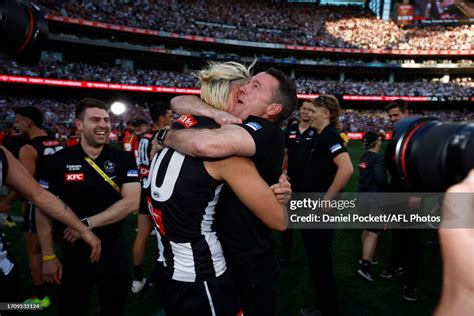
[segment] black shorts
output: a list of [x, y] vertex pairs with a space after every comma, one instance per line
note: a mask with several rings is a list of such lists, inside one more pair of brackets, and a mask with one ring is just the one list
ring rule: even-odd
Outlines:
[[[170, 279], [159, 272], [158, 294], [162, 300], [165, 307], [166, 315], [171, 316], [196, 315], [205, 316], [211, 315], [222, 316], [238, 316], [242, 314], [238, 297], [237, 292], [231, 279], [227, 272], [218, 277], [207, 281], [193, 282], [181, 282]], [[162, 269], [160, 264], [159, 271]]]
[[29, 233], [35, 233], [36, 235], [36, 226], [35, 211], [36, 207], [30, 202], [26, 202], [25, 204], [25, 208], [23, 216], [24, 217], [23, 226], [23, 231]]
[[147, 199], [146, 190], [142, 188], [141, 190], [141, 194], [139, 208], [139, 214], [147, 215], [151, 215], [150, 214], [147, 203]]

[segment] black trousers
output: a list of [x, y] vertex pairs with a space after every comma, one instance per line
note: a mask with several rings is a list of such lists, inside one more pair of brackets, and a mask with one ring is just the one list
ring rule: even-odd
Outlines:
[[336, 282], [332, 265], [332, 244], [334, 233], [334, 229], [301, 229], [302, 235], [311, 275], [312, 282], [316, 292], [315, 306], [321, 312], [323, 316], [333, 316], [338, 315], [338, 304]]
[[250, 264], [245, 265], [229, 264], [230, 268], [229, 271], [238, 291], [244, 315], [247, 316], [274, 316], [276, 313], [279, 277], [279, 265], [274, 255], [268, 255], [257, 258]]
[[102, 241], [102, 250], [100, 259], [98, 263], [91, 263], [89, 258], [90, 252], [90, 247], [80, 240], [76, 241], [77, 245], [64, 247], [63, 275], [59, 291], [58, 306], [58, 314], [66, 316], [75, 315], [87, 315], [89, 310], [89, 302], [93, 287], [97, 286], [98, 299], [100, 307], [100, 314], [104, 316], [109, 315], [126, 315], [126, 304], [130, 283], [130, 269], [128, 259], [126, 243], [120, 237], [115, 240]]
[[392, 250], [390, 263], [391, 267], [403, 267], [404, 273], [404, 284], [409, 288], [417, 288], [417, 283], [419, 271], [419, 264], [421, 252], [420, 241], [420, 229], [394, 229], [392, 232]]

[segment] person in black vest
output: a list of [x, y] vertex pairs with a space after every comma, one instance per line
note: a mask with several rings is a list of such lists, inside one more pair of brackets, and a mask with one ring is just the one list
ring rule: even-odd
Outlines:
[[[384, 155], [378, 152], [381, 150], [382, 138], [379, 134], [369, 131], [364, 134], [363, 140], [363, 144], [365, 151], [361, 157], [358, 165], [359, 169], [359, 183], [357, 192], [381, 192], [386, 189], [387, 181], [387, 173], [385, 168]], [[380, 233], [380, 229], [365, 229], [362, 233], [361, 239], [362, 245], [362, 256], [359, 262], [359, 268], [357, 272], [363, 277], [370, 281], [374, 280], [371, 270], [371, 266], [377, 245], [378, 237]], [[370, 212], [371, 201], [366, 201], [367, 208]]]
[[[26, 106], [15, 109], [15, 120], [14, 127], [20, 134], [28, 139], [27, 143], [19, 149], [19, 160], [28, 171], [37, 180], [44, 157], [51, 155], [64, 148], [58, 141], [51, 137], [42, 129], [44, 122], [44, 117], [42, 112], [34, 106]], [[26, 242], [28, 259], [31, 274], [34, 285], [33, 293], [29, 299], [25, 300], [25, 303], [38, 304], [43, 308], [47, 308], [50, 304], [50, 299], [45, 294], [42, 276], [42, 262], [40, 245], [36, 231], [36, 216], [35, 207], [32, 203], [28, 202], [24, 204], [24, 216], [23, 229]], [[7, 196], [6, 203], [11, 205], [18, 197], [17, 193], [13, 192]]]
[[[72, 207], [74, 211], [96, 234], [102, 240], [102, 254], [98, 263], [88, 262], [85, 244], [77, 240], [77, 230], [54, 223], [54, 229], [65, 237], [62, 246], [64, 258], [62, 266], [57, 258], [43, 263], [43, 273], [47, 279], [60, 284], [58, 311], [60, 315], [85, 315], [88, 311], [88, 304], [93, 286], [97, 286], [101, 315], [123, 315], [126, 311], [126, 303], [129, 287], [129, 272], [128, 253], [122, 230], [122, 219], [139, 208], [140, 188], [137, 166], [132, 154], [112, 147], [107, 144], [111, 128], [111, 124], [107, 105], [99, 100], [87, 98], [80, 101], [76, 108], [76, 127], [81, 133], [81, 140], [79, 144], [65, 149], [51, 156], [45, 161], [40, 178], [40, 183]], [[54, 248], [52, 242], [52, 222], [40, 215], [37, 219], [38, 230], [44, 256], [54, 256]]]
[[[249, 83], [240, 87], [230, 108], [228, 113], [212, 108], [193, 96], [182, 96], [172, 99], [172, 108], [176, 112], [210, 117], [220, 124], [239, 123], [244, 120], [243, 124], [229, 124], [216, 129], [191, 129], [171, 131], [164, 140], [164, 144], [192, 156], [220, 158], [236, 155], [250, 157], [263, 179], [270, 185], [278, 183], [282, 171], [284, 151], [284, 135], [276, 123], [281, 119], [289, 116], [293, 111], [297, 103], [295, 86], [281, 71], [271, 68], [253, 76]], [[230, 188], [225, 187], [217, 207], [216, 228], [223, 247], [230, 274], [237, 287], [245, 315], [274, 315], [276, 311], [276, 297], [278, 285], [278, 263], [275, 257], [275, 242], [271, 230], [244, 206]]]
[[[324, 200], [333, 200], [350, 179], [353, 172], [353, 166], [343, 140], [341, 138], [339, 132], [340, 125], [339, 120], [340, 108], [338, 100], [333, 95], [322, 95], [313, 101], [316, 108], [312, 118], [312, 125], [318, 132], [305, 166], [306, 166], [301, 188], [303, 192], [315, 192], [324, 193]], [[338, 306], [336, 284], [332, 266], [332, 242], [334, 233], [334, 229], [302, 229], [302, 235], [314, 287], [317, 292], [315, 307], [300, 310], [300, 315], [316, 315], [318, 310], [324, 315], [338, 315]]]
[[[74, 228], [85, 242], [90, 245], [92, 249], [89, 258], [93, 263], [99, 259], [101, 250], [101, 242], [89, 228], [81, 222], [68, 206], [40, 186], [37, 182], [12, 155], [5, 147], [0, 146], [0, 186], [7, 185], [19, 194], [32, 202], [39, 207], [50, 216]], [[9, 246], [8, 240], [0, 228], [0, 302], [17, 302], [21, 299], [20, 278], [19, 270]], [[1, 200], [6, 199], [2, 195]]]

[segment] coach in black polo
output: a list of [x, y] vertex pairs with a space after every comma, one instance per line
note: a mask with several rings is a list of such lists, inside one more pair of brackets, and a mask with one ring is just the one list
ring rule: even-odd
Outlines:
[[[77, 232], [55, 222], [55, 231], [63, 233], [64, 239], [62, 245], [64, 256], [63, 265], [56, 259], [45, 262], [43, 266], [43, 273], [47, 279], [53, 279], [60, 284], [59, 299], [59, 315], [85, 315], [88, 311], [88, 304], [93, 285], [97, 286], [101, 315], [123, 315], [126, 310], [125, 305], [129, 283], [129, 267], [127, 249], [122, 233], [121, 222], [126, 216], [138, 209], [140, 194], [140, 187], [136, 163], [131, 154], [112, 147], [107, 144], [111, 126], [108, 108], [103, 102], [93, 99], [82, 99], [76, 107], [76, 127], [81, 133], [81, 140], [78, 145], [64, 149], [46, 160], [40, 183], [68, 204], [102, 241], [102, 254], [98, 263], [91, 263], [89, 259], [89, 250], [85, 243], [77, 239]], [[40, 237], [44, 256], [54, 255], [54, 249], [52, 245], [51, 230], [46, 222], [40, 220], [37, 225], [42, 225]]]

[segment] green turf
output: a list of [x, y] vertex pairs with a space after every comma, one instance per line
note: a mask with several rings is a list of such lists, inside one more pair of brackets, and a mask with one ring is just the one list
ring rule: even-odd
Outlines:
[[[436, 231], [422, 231], [422, 251], [418, 292], [418, 302], [406, 302], [401, 295], [401, 280], [397, 278], [389, 280], [378, 278], [372, 283], [364, 280], [356, 273], [357, 261], [360, 256], [360, 230], [340, 230], [336, 232], [333, 250], [334, 267], [337, 283], [341, 315], [362, 315], [367, 316], [374, 315], [414, 315], [418, 316], [431, 314], [439, 298], [441, 285], [441, 265], [439, 249], [425, 246], [425, 241], [437, 239]], [[310, 305], [313, 291], [309, 282], [309, 274], [299, 231], [294, 231], [295, 236], [294, 245], [294, 254], [295, 260], [288, 265], [282, 267], [280, 277], [280, 291], [278, 303], [278, 315], [285, 316], [298, 315], [298, 309]], [[160, 308], [153, 290], [148, 290], [139, 301], [137, 295], [130, 293], [127, 311], [129, 315], [157, 315]], [[12, 243], [14, 253], [22, 269], [22, 284], [26, 293], [31, 282], [27, 265], [24, 242], [20, 230], [15, 228], [4, 228]], [[377, 254], [380, 264], [374, 267], [377, 276], [387, 262], [390, 252], [390, 233], [386, 233], [381, 236]], [[156, 251], [156, 238], [151, 236], [147, 249], [145, 268], [146, 274], [150, 271]], [[136, 215], [131, 215], [125, 222], [125, 230], [130, 249], [135, 235]], [[54, 304], [44, 312], [25, 312], [24, 315], [56, 315], [56, 288], [52, 285], [48, 290]], [[355, 168], [362, 152], [361, 142], [352, 141], [349, 145], [349, 152]], [[354, 191], [357, 185], [357, 170], [345, 190]], [[90, 315], [98, 315], [97, 299], [92, 298], [90, 309]], [[275, 232], [276, 240], [280, 242], [280, 235]]]

